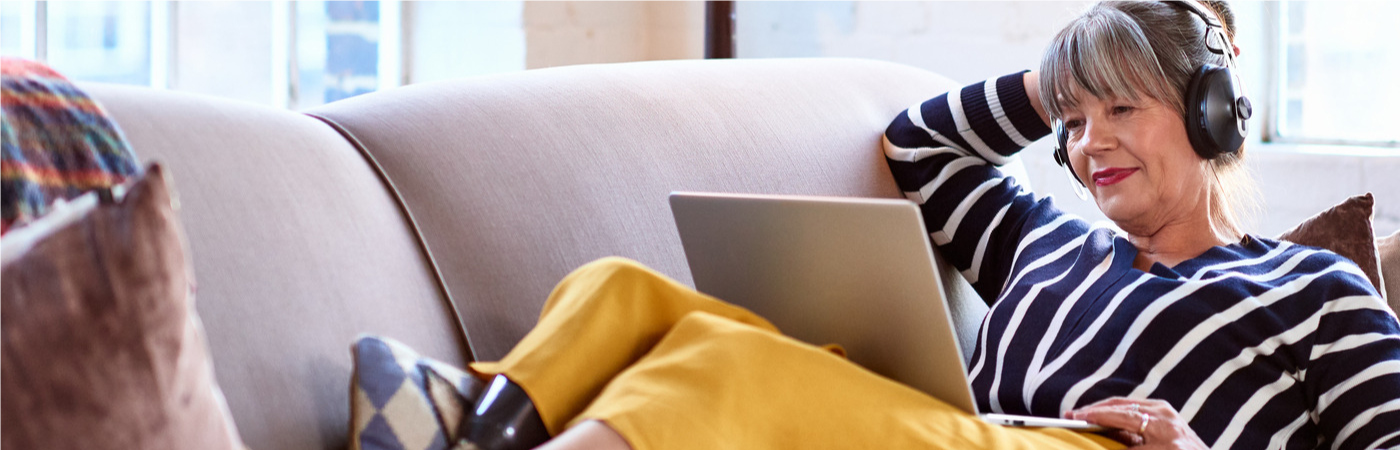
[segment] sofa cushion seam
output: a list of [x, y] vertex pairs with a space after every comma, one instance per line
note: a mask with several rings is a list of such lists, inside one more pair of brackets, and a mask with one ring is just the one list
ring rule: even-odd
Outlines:
[[328, 125], [349, 142], [362, 156], [392, 196], [396, 205], [408, 223], [420, 250], [430, 265], [434, 279], [452, 315], [453, 322], [457, 325], [458, 334], [466, 348], [469, 362], [477, 361], [476, 353], [469, 335], [455, 302], [442, 274], [439, 266], [427, 242], [415, 217], [399, 190], [387, 173], [362, 142], [347, 129], [337, 122], [327, 117], [312, 113], [302, 113]]

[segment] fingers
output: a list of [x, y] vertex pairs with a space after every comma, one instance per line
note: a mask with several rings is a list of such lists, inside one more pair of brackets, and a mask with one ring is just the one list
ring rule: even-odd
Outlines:
[[1073, 412], [1071, 418], [1086, 421], [1093, 424], [1137, 433], [1143, 428], [1144, 418], [1150, 417], [1144, 412], [1135, 412], [1120, 404], [1113, 405], [1091, 406]]
[[1111, 398], [1104, 399], [1081, 408], [1079, 409], [1084, 409], [1103, 406], [1125, 405], [1137, 403], [1140, 401], [1123, 397], [1109, 397]]
[[[1144, 412], [1157, 419], [1171, 421], [1177, 420], [1176, 410], [1167, 402], [1155, 399], [1133, 399], [1122, 397], [1112, 397], [1094, 403], [1076, 410], [1068, 411], [1064, 414], [1066, 418], [1084, 420], [1076, 416], [1086, 411], [1101, 409], [1117, 409], [1132, 412]], [[1137, 431], [1137, 426], [1132, 429]]]
[[1145, 444], [1143, 437], [1137, 434], [1122, 430], [1115, 430], [1117, 429], [1099, 433], [1129, 447], [1137, 447]]
[[1170, 404], [1164, 401], [1156, 399], [1135, 399], [1123, 397], [1111, 397], [1086, 406], [1084, 408], [1099, 406], [1129, 405], [1136, 404], [1142, 405], [1142, 408], [1151, 408], [1155, 409], [1170, 408]]
[[1170, 403], [1154, 399], [1131, 399], [1115, 396], [1064, 414], [1067, 418], [1082, 420], [1097, 425], [1112, 429], [1104, 434], [1117, 441], [1140, 449], [1175, 448], [1184, 442], [1190, 445], [1181, 448], [1208, 448], [1180, 417]]

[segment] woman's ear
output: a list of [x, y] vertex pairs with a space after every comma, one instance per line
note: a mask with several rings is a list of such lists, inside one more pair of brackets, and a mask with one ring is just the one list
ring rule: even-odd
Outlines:
[[1235, 57], [1239, 57], [1241, 52], [1240, 47], [1237, 45], [1233, 45], [1232, 43], [1232, 49]]

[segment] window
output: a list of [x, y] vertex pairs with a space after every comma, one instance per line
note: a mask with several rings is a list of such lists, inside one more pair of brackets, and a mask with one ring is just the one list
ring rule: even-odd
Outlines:
[[0, 2], [0, 54], [17, 56], [32, 59], [36, 57], [36, 22], [35, 18], [36, 14], [34, 2]]
[[399, 41], [399, 1], [299, 1], [295, 4], [295, 79], [292, 104], [295, 109], [301, 109], [399, 85], [401, 68]]
[[152, 3], [143, 1], [99, 2], [47, 2], [46, 55], [47, 62], [58, 71], [74, 78], [102, 82], [150, 85], [152, 80]]
[[[1395, 44], [1396, 25], [1400, 23], [1400, 2], [1373, 2], [1286, 1], [1278, 3], [1233, 2], [1241, 32], [1250, 42], [1245, 46], [1246, 87], [1256, 108], [1258, 128], [1251, 130], [1251, 138], [1280, 143], [1400, 147], [1400, 97], [1400, 84], [1389, 80], [1400, 71], [1400, 45]], [[893, 61], [925, 68], [959, 81], [969, 82], [1037, 66], [1047, 41], [1092, 2], [767, 2], [737, 2], [736, 47], [739, 57], [849, 56]]]
[[42, 59], [57, 70], [74, 79], [102, 82], [164, 86], [167, 73], [163, 70], [167, 49], [165, 31], [169, 29], [168, 2], [136, 1], [101, 2], [97, 1], [75, 1], [71, 2], [4, 2], [0, 9], [0, 52], [6, 55]]
[[1400, 113], [1400, 84], [1392, 82], [1393, 74], [1400, 73], [1400, 46], [1394, 45], [1395, 27], [1400, 21], [1400, 2], [1350, 2], [1288, 1], [1277, 4], [1276, 63], [1273, 107], [1266, 139], [1275, 142], [1366, 145], [1400, 147]]
[[456, 2], [346, 1], [301, 1], [279, 0], [264, 2], [216, 1], [5, 1], [0, 1], [0, 54], [44, 61], [73, 80], [142, 85], [179, 90], [296, 109], [302, 109], [361, 94], [413, 82], [525, 70], [524, 2], [518, 0]]

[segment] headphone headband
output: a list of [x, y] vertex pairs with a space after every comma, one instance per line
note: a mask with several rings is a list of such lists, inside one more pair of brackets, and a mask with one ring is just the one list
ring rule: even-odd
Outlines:
[[1181, 1], [1168, 1], [1167, 3], [1173, 4], [1185, 8], [1189, 11], [1202, 18], [1208, 26], [1218, 28], [1223, 30], [1225, 28], [1213, 10], [1208, 11], [1206, 7], [1197, 1], [1193, 0], [1185, 0]]
[[1225, 57], [1227, 66], [1231, 66], [1232, 70], [1235, 63], [1235, 58], [1232, 39], [1228, 31], [1215, 11], [1209, 9], [1197, 0], [1183, 0], [1181, 1], [1166, 1], [1165, 3], [1183, 8], [1187, 11], [1201, 18], [1206, 25], [1205, 45], [1211, 52], [1219, 54]]

